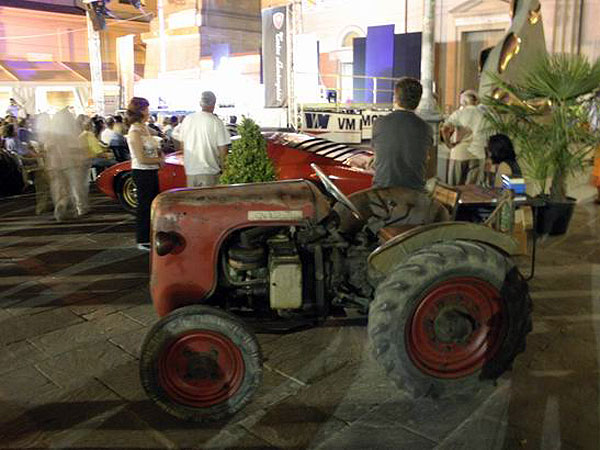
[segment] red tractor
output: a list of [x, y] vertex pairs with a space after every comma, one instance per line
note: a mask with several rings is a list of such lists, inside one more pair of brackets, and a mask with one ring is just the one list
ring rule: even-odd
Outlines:
[[252, 399], [262, 380], [262, 353], [252, 329], [242, 316], [265, 317], [283, 323], [301, 320], [319, 323], [336, 310], [355, 308], [368, 316], [368, 335], [375, 357], [398, 386], [414, 396], [446, 397], [476, 390], [485, 382], [494, 380], [510, 367], [517, 354], [524, 350], [526, 335], [531, 329], [531, 304], [527, 284], [511, 260], [518, 246], [510, 236], [479, 224], [451, 221], [445, 208], [426, 194], [404, 189], [369, 189], [346, 197], [316, 165], [312, 165], [321, 183], [304, 180], [180, 190], [159, 194], [153, 205], [151, 271], [150, 289], [155, 308], [161, 318], [149, 332], [143, 345], [140, 364], [141, 381], [149, 397], [166, 412], [183, 419], [201, 422], [223, 418], [242, 409]]

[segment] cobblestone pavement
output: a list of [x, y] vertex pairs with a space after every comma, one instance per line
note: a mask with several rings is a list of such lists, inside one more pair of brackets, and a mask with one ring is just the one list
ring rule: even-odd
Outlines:
[[534, 302], [534, 327], [526, 352], [518, 358], [513, 371], [477, 396], [451, 402], [412, 401], [391, 385], [366, 350], [367, 335], [364, 321], [353, 319], [328, 321], [324, 326], [284, 335], [258, 335], [266, 358], [264, 384], [252, 405], [225, 423], [202, 426], [183, 423], [166, 416], [147, 400], [138, 382], [137, 355], [146, 330], [157, 320], [148, 295], [148, 256], [134, 248], [133, 219], [110, 200], [94, 193], [91, 214], [77, 222], [58, 224], [49, 215], [35, 216], [33, 196], [27, 195], [0, 200], [0, 448], [111, 448], [116, 449], [239, 448], [404, 449], [599, 448], [598, 376], [600, 316], [600, 247], [598, 243], [598, 208], [589, 203], [578, 206], [568, 236], [542, 241], [536, 277], [531, 285]]

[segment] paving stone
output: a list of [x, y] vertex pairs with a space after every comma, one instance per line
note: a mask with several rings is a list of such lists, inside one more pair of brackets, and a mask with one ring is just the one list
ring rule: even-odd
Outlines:
[[303, 404], [298, 397], [294, 396], [274, 405], [266, 410], [261, 414], [252, 415], [240, 422], [241, 425], [252, 433], [273, 446], [281, 448], [306, 448], [315, 446], [343, 428], [347, 425], [335, 417], [331, 416], [316, 408]]
[[106, 386], [118, 395], [129, 402], [147, 402], [148, 398], [144, 390], [141, 385], [139, 377], [139, 362], [135, 359], [122, 364], [118, 365], [104, 371], [98, 375], [98, 379]]
[[[45, 333], [68, 327], [75, 324], [83, 322], [83, 320], [68, 310], [64, 309], [53, 309], [30, 315], [24, 315], [18, 318], [11, 318], [3, 321], [0, 325], [0, 342], [6, 344], [26, 339], [32, 339]], [[29, 313], [33, 312], [30, 309]]]
[[531, 439], [549, 436], [558, 441], [578, 443], [584, 448], [594, 448], [600, 440], [600, 431], [597, 425], [600, 421], [598, 406], [600, 400], [597, 380], [588, 378], [585, 370], [564, 370], [526, 371], [515, 371], [511, 378], [511, 392], [506, 415], [507, 424], [524, 431], [524, 436]]
[[[100, 296], [95, 295], [91, 296], [88, 292], [75, 293], [63, 298], [63, 302], [71, 311], [87, 320], [95, 320], [106, 316], [118, 311], [124, 312], [141, 304], [146, 303], [148, 298], [144, 293], [145, 289], [140, 285], [140, 289], [134, 289], [130, 291], [124, 291], [120, 290], [112, 292], [108, 292]], [[135, 320], [137, 320], [128, 313], [127, 316]]]
[[6, 345], [0, 347], [0, 375], [22, 367], [31, 365], [39, 362], [49, 357], [30, 343], [26, 341], [20, 341], [15, 343]]
[[484, 389], [476, 395], [463, 396], [452, 400], [433, 400], [428, 398], [412, 399], [408, 395], [402, 396], [397, 400], [387, 402], [359, 420], [359, 423], [375, 426], [387, 426], [391, 428], [398, 425], [418, 435], [425, 436], [430, 440], [440, 442], [458, 426], [479, 409], [480, 405], [492, 394], [493, 389]]
[[498, 422], [485, 417], [480, 417], [470, 420], [436, 448], [436, 450], [482, 449], [497, 450], [502, 450], [510, 448], [539, 448], [535, 442], [530, 442], [523, 438], [519, 438], [517, 430], [510, 430], [506, 423]]
[[269, 449], [274, 448], [266, 442], [258, 437], [248, 432], [247, 430], [240, 426], [231, 426], [214, 437], [202, 443], [202, 448], [209, 449]]
[[311, 447], [321, 450], [331, 449], [332, 450], [344, 449], [351, 450], [363, 450], [367, 449], [388, 450], [410, 449], [419, 450], [433, 449], [435, 446], [435, 442], [428, 440], [426, 437], [417, 435], [399, 426], [391, 427], [380, 427], [375, 424], [358, 422], [348, 427], [342, 431], [332, 436], [327, 440], [323, 442], [319, 442]]
[[339, 370], [302, 390], [298, 395], [305, 404], [318, 408], [324, 412], [348, 423], [354, 422], [378, 406], [393, 399], [398, 399], [404, 394], [388, 378], [377, 362], [366, 354], [362, 362], [346, 365]]
[[164, 438], [159, 432], [150, 429], [133, 414], [121, 406], [93, 418], [86, 422], [57, 435], [52, 437], [49, 441], [52, 448], [70, 449], [68, 448], [80, 449], [105, 448], [108, 442], [112, 448], [129, 449], [154, 449], [175, 448], [174, 444]]
[[87, 321], [45, 334], [31, 339], [31, 343], [48, 355], [55, 355], [66, 352], [78, 347], [95, 342], [107, 340], [109, 338], [121, 334], [128, 331], [140, 329], [141, 325], [118, 312], [102, 318], [96, 321]]
[[0, 442], [11, 447], [26, 448], [62, 448], [52, 446], [53, 440], [59, 437], [64, 439], [66, 434], [73, 433], [77, 434], [81, 425], [104, 413], [123, 407], [123, 401], [112, 392], [95, 380], [89, 380], [86, 384], [67, 392], [55, 393], [45, 396], [45, 402], [28, 410], [26, 414], [6, 424], [0, 432]]
[[347, 327], [336, 324], [330, 326], [323, 326], [284, 335], [272, 343], [266, 343], [263, 347], [263, 353], [268, 366], [306, 383], [311, 383], [328, 375], [353, 362], [361, 360], [363, 351], [367, 343], [366, 329], [362, 327]]
[[123, 350], [135, 358], [139, 358], [143, 342], [150, 328], [149, 326], [137, 326], [139, 327], [129, 332], [116, 335], [110, 338], [110, 342]]
[[37, 365], [38, 368], [54, 382], [60, 386], [73, 388], [85, 383], [89, 378], [98, 377], [105, 371], [121, 364], [127, 363], [133, 359], [130, 355], [113, 345], [107, 341], [90, 344], [84, 347], [79, 347], [68, 352], [60, 354]]
[[6, 372], [0, 376], [0, 395], [3, 400], [17, 402], [25, 404], [45, 393], [53, 393], [58, 391], [58, 386], [52, 383], [51, 380], [31, 365], [22, 368]]
[[128, 309], [123, 312], [126, 316], [142, 324], [147, 325], [153, 325], [158, 322], [159, 318], [152, 304], [149, 293], [148, 294], [147, 289], [140, 289], [137, 293], [140, 299], [144, 299], [144, 303]]
[[[181, 421], [165, 413], [148, 399], [141, 401], [128, 403], [127, 410], [136, 416], [138, 420], [160, 435], [163, 441], [173, 443], [170, 448], [269, 448], [269, 444], [265, 444], [260, 438], [244, 430], [240, 433], [239, 428], [231, 424], [236, 422], [237, 416], [227, 421], [199, 424]], [[232, 446], [227, 447], [226, 442]]]

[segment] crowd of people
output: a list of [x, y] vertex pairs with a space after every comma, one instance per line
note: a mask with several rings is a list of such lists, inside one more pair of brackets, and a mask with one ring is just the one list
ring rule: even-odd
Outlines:
[[[53, 209], [55, 220], [60, 221], [85, 215], [89, 210], [88, 194], [89, 188], [89, 181], [105, 169], [116, 163], [131, 159], [130, 147], [126, 137], [135, 123], [130, 121], [126, 115], [117, 114], [106, 117], [81, 115], [75, 116], [72, 107], [65, 107], [52, 116], [46, 113], [30, 116], [12, 99], [5, 118], [0, 118], [0, 148], [13, 155], [20, 165], [24, 184], [34, 184], [38, 202], [36, 210], [38, 214]], [[152, 136], [158, 136], [162, 151], [169, 152], [176, 150], [176, 144], [172, 136], [173, 131], [179, 124], [181, 118], [174, 116], [168, 118], [168, 125], [149, 127]]]
[[[141, 250], [149, 250], [150, 215], [151, 203], [159, 192], [158, 169], [162, 166], [165, 154], [184, 148], [184, 163], [188, 186], [208, 186], [216, 184], [225, 159], [230, 138], [225, 125], [214, 113], [216, 98], [213, 92], [207, 91], [201, 94], [201, 111], [190, 115], [186, 121], [177, 116], [166, 117], [160, 125], [149, 111], [149, 101], [139, 97], [132, 98], [124, 115], [116, 114], [108, 117], [75, 115], [71, 107], [66, 107], [51, 115], [43, 113], [32, 117], [23, 113], [23, 109], [12, 99], [6, 117], [0, 120], [0, 146], [7, 152], [14, 155], [23, 167], [23, 173], [36, 188], [37, 214], [52, 209], [57, 222], [86, 215], [89, 211], [89, 181], [107, 168], [118, 162], [131, 160], [132, 174], [137, 190], [136, 245]], [[50, 193], [52, 206], [43, 193]]]

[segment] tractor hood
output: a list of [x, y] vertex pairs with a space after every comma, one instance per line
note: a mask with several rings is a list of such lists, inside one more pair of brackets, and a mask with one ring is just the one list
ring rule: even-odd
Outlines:
[[[174, 233], [184, 243], [178, 251], [160, 257], [154, 248], [151, 257], [151, 291], [156, 310], [161, 316], [191, 300], [198, 300], [210, 295], [216, 286], [219, 251], [223, 242], [229, 234], [238, 229], [257, 226], [291, 226], [310, 222], [317, 223], [327, 216], [330, 210], [329, 199], [312, 182], [304, 180], [293, 180], [276, 182], [218, 186], [205, 188], [177, 189], [160, 194], [152, 204], [152, 239], [156, 238], [157, 233]], [[178, 283], [177, 280], [194, 280], [193, 283]]]

